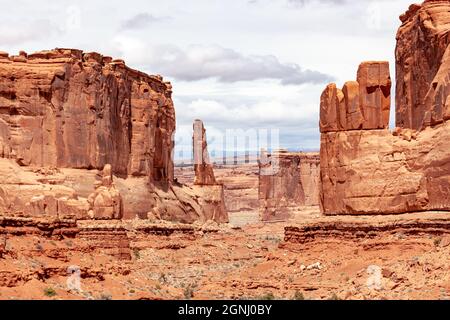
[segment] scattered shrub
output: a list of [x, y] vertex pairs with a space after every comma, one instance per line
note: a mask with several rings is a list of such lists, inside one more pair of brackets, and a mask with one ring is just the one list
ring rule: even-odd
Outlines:
[[136, 247], [133, 251], [135, 259], [140, 259], [140, 252]]
[[161, 273], [159, 277], [159, 282], [163, 284], [167, 283], [167, 278], [165, 274], [163, 273]]
[[261, 297], [260, 300], [275, 300], [275, 297], [273, 293], [271, 292], [270, 292], [266, 294]]
[[56, 291], [53, 288], [49, 287], [45, 289], [44, 290], [44, 295], [48, 297], [53, 297], [57, 295]]
[[189, 299], [188, 300], [193, 298], [194, 296], [194, 290], [193, 286], [190, 285], [188, 286], [184, 289], [184, 295], [185, 299]]
[[296, 291], [294, 295], [293, 300], [305, 300], [305, 298], [302, 292], [298, 291]]
[[101, 300], [112, 300], [112, 295], [109, 293], [102, 293], [99, 298]]
[[436, 247], [439, 246], [442, 240], [442, 238], [435, 238], [433, 241], [433, 242]]
[[329, 299], [327, 300], [342, 300], [335, 294], [337, 293], [333, 293]]

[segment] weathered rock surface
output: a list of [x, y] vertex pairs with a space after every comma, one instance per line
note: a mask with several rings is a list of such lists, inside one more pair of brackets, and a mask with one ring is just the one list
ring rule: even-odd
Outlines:
[[89, 216], [94, 219], [121, 219], [123, 216], [123, 209], [122, 198], [113, 181], [113, 178], [111, 165], [107, 164], [104, 168], [102, 174], [102, 179], [97, 184], [94, 192], [89, 196], [88, 200], [90, 207]]
[[115, 257], [121, 260], [131, 260], [130, 240], [128, 236], [127, 231], [119, 222], [116, 221], [111, 223], [84, 223], [78, 224], [79, 232], [75, 237], [82, 240], [89, 244], [89, 248], [86, 250], [98, 251]]
[[[258, 186], [259, 182], [259, 166], [256, 162], [221, 165], [214, 165], [214, 174], [218, 183], [223, 185], [224, 193], [225, 206], [229, 214], [233, 213], [246, 212], [257, 215], [259, 210]], [[195, 178], [195, 174], [192, 166], [175, 167], [175, 177], [181, 184], [192, 185]]]
[[35, 217], [44, 216], [57, 217], [62, 219], [69, 218], [75, 218], [82, 219], [87, 218], [89, 206], [87, 199], [78, 197], [77, 192], [69, 185], [65, 185], [63, 182], [65, 178], [57, 169], [41, 170], [30, 169], [26, 170], [15, 162], [8, 159], [4, 159], [0, 158], [0, 174], [2, 178], [0, 180], [0, 210], [1, 214], [12, 214], [18, 216], [24, 216]]
[[[29, 54], [22, 52], [17, 56], [0, 53], [0, 170], [3, 174], [0, 180], [0, 209], [2, 213], [28, 217], [51, 216], [62, 218], [94, 219], [147, 218], [149, 213], [153, 217], [191, 223], [197, 220], [214, 219], [218, 222], [226, 222], [226, 214], [220, 201], [222, 193], [216, 185], [211, 167], [205, 166], [199, 184], [213, 186], [209, 192], [200, 189], [178, 186], [174, 180], [174, 167], [172, 157], [175, 113], [171, 96], [173, 87], [160, 76], [150, 76], [127, 67], [122, 60], [114, 60], [96, 53], [84, 53], [80, 50], [70, 49], [57, 49]], [[201, 149], [206, 154], [206, 139]]]
[[0, 136], [2, 156], [16, 160], [20, 164], [29, 166], [89, 169], [94, 168], [100, 170], [107, 164], [111, 164], [114, 174], [122, 175], [147, 176], [156, 181], [170, 181], [173, 177], [173, 166], [171, 158], [172, 143], [172, 135], [175, 129], [175, 119], [170, 83], [164, 83], [160, 77], [148, 75], [126, 67], [123, 61], [109, 58], [96, 53], [84, 53], [80, 50], [68, 49], [58, 49], [26, 55], [19, 55], [21, 59], [9, 58], [0, 59]]
[[366, 130], [323, 134], [321, 140], [321, 205], [325, 214], [389, 214], [433, 210], [450, 210], [450, 199], [448, 195], [450, 191], [450, 154], [448, 145], [450, 124], [446, 122], [435, 128], [428, 128], [420, 132], [415, 132], [408, 129], [397, 129], [393, 134], [387, 130]]
[[386, 237], [389, 235], [394, 236], [400, 234], [404, 236], [415, 236], [419, 234], [426, 234], [440, 237], [444, 237], [450, 235], [450, 221], [445, 213], [421, 213], [401, 215], [401, 219], [396, 215], [372, 217], [370, 221], [364, 220], [364, 217], [342, 217], [339, 219], [332, 217], [322, 217], [318, 219], [307, 219], [294, 225], [285, 227], [285, 241], [292, 243], [306, 243], [326, 239], [342, 240], [347, 239], [369, 239]]
[[450, 3], [446, 1], [426, 1], [421, 5], [411, 5], [408, 11], [400, 17], [402, 24], [397, 33], [396, 62], [397, 77], [396, 94], [396, 123], [398, 127], [420, 130], [425, 127], [435, 125], [450, 119], [450, 60]]
[[195, 120], [193, 130], [193, 152], [196, 163], [194, 166], [195, 177], [193, 186], [181, 185], [178, 183], [171, 185], [163, 185], [156, 188], [152, 195], [152, 210], [150, 210], [147, 217], [153, 220], [163, 219], [173, 221], [178, 221], [184, 223], [192, 223], [196, 221], [204, 223], [210, 220], [220, 223], [228, 223], [228, 214], [225, 205], [223, 185], [216, 182], [212, 166], [209, 162], [209, 157], [207, 149], [206, 134], [202, 121]]
[[363, 62], [359, 67], [356, 81], [347, 82], [344, 86], [342, 90], [338, 89], [334, 83], [328, 85], [322, 94], [320, 105], [320, 128], [322, 133], [346, 130], [373, 129], [379, 129], [388, 128], [389, 124], [390, 100], [391, 81], [389, 71], [389, 66], [388, 62], [372, 62]]
[[218, 181], [224, 185], [224, 194], [226, 206], [228, 212], [253, 212], [257, 213], [259, 209], [259, 198], [258, 194], [259, 174], [259, 167], [257, 163], [252, 163], [233, 165], [229, 165], [215, 168], [215, 174]]
[[[3, 253], [0, 257], [0, 299], [132, 299], [260, 299], [270, 294], [279, 299], [346, 299], [350, 300], [411, 299], [447, 299], [450, 288], [450, 255], [448, 219], [441, 213], [420, 214], [385, 217], [320, 217], [292, 221], [293, 227], [286, 227], [286, 223], [255, 223], [236, 229], [225, 226], [214, 232], [205, 232], [205, 227], [168, 223], [154, 224], [144, 220], [101, 221], [95, 220], [45, 223], [31, 219], [0, 219], [0, 241], [4, 238]], [[381, 270], [381, 291], [371, 290], [366, 284], [369, 275], [365, 272], [370, 265], [377, 265]], [[69, 290], [67, 281], [71, 270], [79, 270], [81, 290]], [[56, 292], [56, 297], [47, 295], [49, 287]], [[75, 233], [68, 234], [70, 227], [77, 229]], [[65, 236], [57, 235], [61, 230]]]
[[[448, 64], [445, 53], [450, 32], [450, 20], [448, 12], [450, 5], [449, 1], [426, 1], [422, 6], [413, 5], [406, 14], [401, 17], [403, 23], [399, 30], [396, 56], [397, 72], [397, 127], [394, 132], [387, 131], [390, 81], [386, 63], [364, 63], [359, 67], [358, 76], [359, 92], [362, 109], [362, 123], [356, 129], [352, 126], [338, 126], [339, 119], [332, 118], [337, 106], [336, 99], [327, 99], [338, 95], [333, 85], [328, 86], [324, 93], [321, 106], [321, 123], [322, 127], [321, 146], [321, 208], [326, 215], [341, 214], [393, 214], [435, 210], [450, 211], [450, 149], [448, 132], [450, 124], [445, 117], [445, 104], [450, 93], [446, 91], [447, 82]], [[366, 99], [360, 97], [367, 91]], [[350, 91], [347, 86], [344, 91]], [[370, 105], [377, 107], [366, 108]], [[380, 66], [372, 69], [374, 65]]]
[[287, 220], [290, 216], [290, 207], [315, 206], [319, 204], [319, 179], [320, 173], [319, 154], [313, 153], [292, 153], [281, 150], [271, 155], [263, 152], [260, 162], [259, 189], [260, 211], [262, 221], [281, 220]]
[[193, 148], [194, 166], [195, 176], [194, 185], [200, 185], [204, 186], [209, 185], [217, 185], [217, 183], [214, 174], [212, 165], [210, 161], [207, 145], [206, 131], [203, 124], [202, 120], [195, 120], [193, 126]]

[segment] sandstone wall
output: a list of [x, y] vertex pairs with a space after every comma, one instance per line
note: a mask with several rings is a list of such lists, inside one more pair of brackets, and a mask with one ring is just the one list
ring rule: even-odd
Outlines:
[[387, 129], [389, 120], [390, 82], [388, 64], [384, 62], [363, 63], [359, 69], [357, 82], [346, 83], [342, 91], [333, 84], [328, 86], [322, 95], [321, 104], [321, 174], [320, 203], [323, 214], [393, 214], [434, 210], [450, 211], [450, 154], [449, 133], [450, 123], [446, 114], [447, 102], [450, 92], [447, 87], [448, 69], [447, 52], [450, 27], [450, 1], [426, 1], [422, 6], [412, 5], [406, 14], [401, 16], [402, 23], [397, 36], [396, 64], [397, 68], [396, 122], [398, 127], [392, 132]]
[[437, 128], [428, 128], [418, 133], [407, 129], [398, 129], [393, 133], [387, 130], [352, 131], [323, 134], [321, 140], [321, 203], [322, 211], [326, 214], [394, 214], [430, 210], [450, 210], [450, 150], [448, 146], [450, 123], [446, 122]]
[[281, 220], [286, 220], [291, 216], [290, 211], [292, 207], [297, 208], [303, 206], [313, 206], [319, 204], [319, 155], [312, 153], [292, 153], [284, 151], [279, 151], [271, 155], [267, 154], [262, 154], [260, 162], [259, 185], [260, 213], [262, 221]]
[[18, 56], [0, 55], [0, 156], [13, 159], [26, 166], [89, 169], [102, 169], [104, 165], [111, 164], [115, 174], [120, 175], [147, 176], [156, 181], [171, 181], [173, 177], [173, 166], [171, 158], [172, 143], [172, 135], [175, 128], [175, 114], [171, 96], [171, 85], [162, 81], [159, 76], [150, 76], [126, 67], [122, 60], [114, 60], [96, 53], [84, 53], [80, 50], [66, 49], [57, 49], [28, 55], [23, 52]]
[[400, 17], [402, 24], [397, 33], [396, 62], [397, 77], [396, 94], [396, 123], [398, 127], [420, 130], [426, 126], [438, 124], [450, 119], [450, 59], [450, 15], [449, 11], [450, 5], [449, 1], [425, 1], [423, 5], [411, 5], [408, 11]]
[[151, 76], [127, 67], [123, 60], [114, 60], [96, 53], [87, 53], [74, 49], [57, 49], [29, 54], [22, 52], [15, 57], [0, 51], [0, 170], [3, 174], [0, 180], [0, 214], [18, 216], [48, 216], [62, 218], [88, 219], [153, 218], [190, 223], [211, 221], [226, 222], [227, 218], [222, 201], [223, 193], [218, 186], [208, 191], [178, 185], [174, 180], [174, 167], [172, 158], [175, 112], [171, 97], [172, 87], [159, 76]]

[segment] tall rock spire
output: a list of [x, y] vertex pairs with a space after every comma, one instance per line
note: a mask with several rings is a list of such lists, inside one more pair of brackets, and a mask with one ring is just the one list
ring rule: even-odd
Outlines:
[[216, 185], [217, 183], [214, 175], [213, 168], [211, 164], [207, 148], [206, 131], [203, 124], [202, 120], [195, 120], [193, 126], [193, 152], [194, 162], [195, 178], [194, 185]]

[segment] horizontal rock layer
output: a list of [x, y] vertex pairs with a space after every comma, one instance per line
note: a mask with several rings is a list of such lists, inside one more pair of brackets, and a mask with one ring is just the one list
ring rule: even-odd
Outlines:
[[348, 240], [361, 239], [382, 238], [388, 235], [398, 235], [411, 236], [421, 234], [440, 236], [450, 235], [450, 221], [447, 214], [439, 213], [431, 213], [427, 215], [421, 214], [416, 214], [404, 215], [400, 218], [394, 216], [378, 218], [380, 219], [373, 218], [369, 221], [365, 221], [360, 217], [352, 217], [336, 219], [327, 217], [312, 221], [306, 221], [300, 225], [287, 226], [285, 229], [285, 240], [287, 243], [300, 244], [308, 243], [317, 240], [322, 240], [326, 239], [333, 240]]

